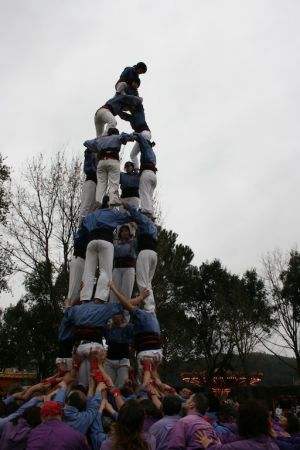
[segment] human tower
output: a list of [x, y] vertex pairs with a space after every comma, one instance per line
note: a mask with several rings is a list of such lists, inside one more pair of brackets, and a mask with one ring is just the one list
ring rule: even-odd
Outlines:
[[[139, 376], [151, 379], [151, 372], [157, 379], [157, 367], [162, 357], [159, 323], [156, 316], [154, 294], [151, 286], [157, 263], [157, 228], [155, 224], [153, 197], [157, 182], [156, 176], [157, 168], [151, 133], [145, 119], [143, 100], [139, 95], [140, 75], [146, 73], [147, 66], [141, 62], [133, 66], [125, 68], [115, 86], [116, 94], [95, 112], [96, 138], [85, 141], [84, 170], [86, 177], [82, 190], [78, 229], [74, 239], [74, 254], [70, 263], [69, 289], [64, 316], [59, 329], [59, 353], [56, 364], [76, 368], [81, 383], [87, 385], [91, 373], [110, 387], [114, 385], [120, 387], [128, 377], [130, 361], [129, 356], [130, 346], [135, 352]], [[130, 155], [131, 160], [125, 163], [124, 172], [120, 172], [120, 148], [130, 142], [134, 143]], [[130, 123], [133, 133], [126, 133], [118, 131], [116, 116]], [[135, 280], [140, 294], [131, 299]], [[103, 345], [103, 337], [108, 345], [107, 355]]]

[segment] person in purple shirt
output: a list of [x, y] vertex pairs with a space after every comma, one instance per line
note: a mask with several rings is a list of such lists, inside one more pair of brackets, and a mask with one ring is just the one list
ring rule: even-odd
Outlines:
[[181, 408], [181, 401], [179, 397], [173, 394], [165, 395], [162, 401], [162, 410], [164, 417], [152, 425], [149, 431], [155, 437], [156, 441], [156, 450], [167, 450], [169, 442], [171, 430], [173, 429], [177, 421], [181, 418], [180, 414]]
[[88, 450], [88, 446], [86, 440], [82, 434], [76, 431], [62, 421], [63, 409], [62, 405], [60, 403], [53, 401], [46, 401], [41, 409], [41, 415], [43, 418], [43, 423], [32, 430], [29, 436], [27, 444], [27, 450]]
[[222, 445], [219, 440], [211, 436], [209, 436], [205, 430], [199, 430], [196, 434], [196, 440], [202, 448], [206, 449], [208, 446], [210, 450], [280, 450], [274, 439], [270, 435], [270, 428], [269, 413], [266, 407], [259, 402], [254, 400], [250, 400], [239, 406], [238, 427], [239, 436], [236, 437], [236, 441], [230, 442]]
[[200, 393], [195, 393], [186, 401], [187, 413], [188, 415], [177, 421], [171, 432], [169, 443], [168, 450], [197, 450], [204, 447], [196, 440], [196, 431], [206, 432], [205, 433], [211, 441], [218, 440], [217, 436], [212, 427], [204, 417], [204, 415], [208, 407], [208, 402], [206, 397]]
[[1, 436], [0, 443], [0, 450], [6, 450], [10, 449], [19, 450], [25, 450], [28, 438], [28, 437], [32, 429], [37, 426], [41, 423], [40, 410], [39, 406], [32, 406], [25, 410], [25, 411], [21, 417], [18, 417], [6, 423]]
[[144, 411], [140, 406], [138, 401], [134, 400], [128, 400], [120, 409], [118, 417], [111, 437], [102, 443], [101, 450], [111, 450], [117, 448], [120, 450], [155, 450], [156, 446], [155, 439], [153, 435], [147, 433], [143, 433], [144, 415]]

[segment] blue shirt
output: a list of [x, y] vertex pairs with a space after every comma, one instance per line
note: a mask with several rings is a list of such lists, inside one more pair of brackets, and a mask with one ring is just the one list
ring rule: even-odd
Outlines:
[[129, 84], [130, 84], [134, 81], [138, 82], [140, 79], [139, 80], [139, 75], [137, 71], [135, 66], [127, 66], [129, 67], [125, 67], [120, 76], [119, 81], [123, 81]]
[[135, 239], [131, 239], [127, 241], [115, 240], [113, 246], [114, 244], [114, 258], [131, 258], [136, 259], [137, 256], [136, 251], [136, 243]]
[[129, 174], [125, 172], [121, 172], [120, 175], [120, 186], [122, 191], [127, 188], [134, 188], [138, 189], [140, 180], [139, 174], [135, 173]]
[[125, 94], [134, 96], [139, 97], [139, 95], [138, 90], [132, 87], [127, 85], [128, 86], [123, 86], [117, 89], [119, 90], [116, 91], [116, 95], [121, 95], [119, 94], [125, 93]]
[[141, 236], [142, 235], [149, 235], [155, 239], [156, 241], [157, 239], [157, 228], [150, 218], [140, 212], [134, 207], [132, 205], [128, 204], [128, 210], [131, 216], [138, 226], [137, 233], [136, 232], [137, 237]]
[[75, 256], [82, 255], [84, 256], [89, 240], [88, 230], [83, 226], [78, 229], [77, 230], [74, 235], [74, 254]]
[[128, 223], [128, 213], [123, 213], [111, 208], [101, 208], [89, 214], [84, 218], [83, 223], [84, 227], [90, 232], [94, 230], [99, 230], [104, 229], [113, 231], [119, 225]]
[[135, 306], [131, 312], [134, 328], [134, 335], [142, 333], [156, 333], [160, 335], [160, 326], [156, 316], [154, 312], [150, 312], [139, 308]]
[[149, 128], [146, 122], [144, 109], [142, 104], [139, 104], [132, 112], [132, 114], [125, 113], [125, 111], [121, 112], [121, 118], [124, 120], [129, 121], [131, 126], [134, 131], [139, 132], [145, 130], [149, 130]]
[[121, 304], [103, 303], [98, 303], [91, 301], [88, 303], [84, 303], [80, 305], [76, 305], [65, 309], [64, 316], [60, 325], [58, 337], [60, 341], [72, 340], [75, 336], [75, 327], [87, 327], [96, 328], [105, 326], [110, 318], [117, 314], [121, 314], [123, 312], [123, 308]]
[[141, 153], [141, 157], [140, 160], [141, 164], [146, 162], [150, 162], [156, 165], [156, 156], [150, 143], [141, 133], [138, 133], [134, 132], [133, 135], [137, 137], [140, 148]]
[[89, 150], [104, 151], [107, 149], [112, 149], [117, 152], [119, 152], [122, 144], [125, 145], [129, 141], [133, 141], [133, 137], [132, 134], [124, 133], [119, 134], [115, 134], [107, 136], [104, 136], [89, 140], [86, 140], [83, 145], [89, 149]]
[[84, 411], [80, 411], [75, 407], [68, 405], [65, 406], [64, 411], [64, 421], [70, 426], [74, 429], [85, 435], [95, 418], [98, 413], [99, 406], [102, 399], [100, 392], [96, 392], [95, 397], [87, 397], [86, 410]]
[[[125, 94], [121, 93], [121, 94], [115, 96], [108, 100], [104, 106], [108, 106], [108, 108], [114, 116], [119, 114], [125, 109], [129, 109], [138, 107], [141, 103], [141, 99], [137, 96], [135, 95]], [[127, 90], [123, 91], [121, 92], [127, 92], [125, 91]]]
[[97, 166], [98, 162], [96, 157], [94, 153], [88, 149], [86, 149], [84, 153], [84, 173], [87, 175], [96, 174]]
[[125, 344], [123, 343], [131, 344], [133, 341], [133, 334], [134, 326], [131, 324], [126, 325], [128, 326], [122, 327], [111, 327], [106, 329], [105, 338], [107, 343], [116, 343]]

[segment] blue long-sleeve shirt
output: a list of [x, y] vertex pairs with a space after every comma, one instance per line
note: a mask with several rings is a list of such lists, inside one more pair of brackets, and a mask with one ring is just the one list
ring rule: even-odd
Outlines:
[[75, 232], [74, 237], [74, 256], [78, 256], [84, 259], [85, 259], [86, 251], [87, 246], [89, 242], [89, 235], [87, 229], [83, 226], [82, 226]]
[[129, 67], [125, 67], [120, 76], [119, 81], [123, 81], [127, 83], [127, 84], [131, 84], [133, 81], [137, 82], [141, 79], [139, 79], [139, 75], [137, 71], [135, 66], [127, 66]]
[[[84, 411], [80, 411], [75, 407], [69, 405], [65, 405], [64, 410], [64, 421], [70, 426], [83, 434], [85, 434], [92, 423], [98, 411], [102, 398], [101, 393], [97, 391], [93, 397], [87, 397], [86, 405], [86, 409]], [[67, 393], [65, 388], [61, 388], [56, 394], [54, 400], [63, 404], [64, 406]]]
[[145, 117], [145, 113], [144, 108], [142, 104], [139, 104], [137, 107], [132, 110], [132, 114], [129, 114], [123, 111], [119, 111], [121, 112], [120, 117], [124, 120], [129, 121], [131, 126], [134, 131], [139, 132], [146, 130], [150, 130], [146, 122]]
[[114, 243], [114, 259], [123, 258], [137, 259], [136, 258], [137, 255], [136, 250], [136, 243], [135, 239], [131, 239], [127, 241], [115, 240]]
[[119, 114], [125, 109], [129, 109], [138, 107], [141, 103], [141, 98], [135, 95], [127, 94], [125, 89], [125, 96], [121, 91], [121, 94], [115, 96], [108, 100], [102, 108], [106, 108], [110, 110], [113, 115], [115, 116]]
[[138, 226], [137, 233], [136, 232], [137, 238], [138, 238], [143, 235], [150, 235], [153, 239], [157, 240], [157, 228], [150, 218], [143, 214], [134, 207], [132, 205], [128, 204], [128, 210], [131, 216]]
[[90, 301], [89, 303], [84, 303], [80, 305], [76, 305], [65, 309], [64, 316], [60, 324], [58, 337], [60, 342], [67, 341], [72, 341], [75, 337], [75, 331], [76, 327], [97, 328], [105, 327], [109, 319], [115, 315], [123, 312], [123, 308], [121, 304], [103, 303], [98, 303], [94, 301]]
[[139, 187], [140, 179], [139, 174], [135, 173], [131, 173], [131, 174], [125, 172], [121, 172], [120, 175], [120, 186], [122, 194], [121, 195], [122, 198], [133, 197], [139, 197]]
[[133, 333], [136, 335], [142, 333], [156, 333], [160, 336], [160, 326], [155, 313], [143, 310], [135, 306], [131, 313], [132, 318], [134, 327]]
[[105, 338], [109, 346], [110, 343], [123, 344], [125, 343], [130, 344], [133, 342], [133, 336], [134, 326], [131, 324], [126, 325], [128, 326], [122, 327], [106, 327]]
[[115, 134], [107, 136], [104, 136], [89, 140], [86, 140], [83, 145], [90, 150], [97, 151], [104, 151], [108, 149], [112, 150], [119, 153], [122, 144], [125, 145], [129, 141], [133, 141], [133, 135], [126, 133], [122, 133], [120, 134]]
[[156, 156], [150, 143], [141, 133], [134, 132], [133, 134], [137, 139], [140, 147], [141, 155], [140, 162], [143, 163], [150, 162], [155, 165], [156, 165]]
[[89, 430], [89, 434], [90, 440], [92, 447], [93, 450], [99, 450], [103, 441], [106, 439], [106, 435], [104, 431], [102, 421], [99, 412], [95, 416], [94, 420], [91, 425]]
[[101, 208], [89, 214], [84, 218], [83, 222], [83, 226], [90, 232], [94, 230], [99, 230], [104, 229], [113, 231], [119, 225], [128, 223], [128, 213], [123, 213], [114, 209], [110, 208]]
[[[139, 95], [138, 90], [130, 86], [126, 85], [118, 88], [116, 92], [116, 96], [117, 95], [123, 94], [121, 95], [127, 94], [125, 95], [139, 97]], [[141, 99], [138, 101], [141, 102]]]
[[96, 175], [97, 165], [98, 164], [97, 159], [95, 155], [91, 150], [87, 149], [86, 149], [84, 153], [84, 173], [87, 175]]
[[[99, 450], [102, 442], [106, 438], [106, 434], [104, 432], [101, 418], [98, 412], [102, 397], [100, 392], [96, 392], [93, 397], [87, 397], [86, 411], [80, 411], [76, 408], [68, 405], [64, 407], [64, 421], [71, 427], [85, 435], [89, 429], [90, 439], [93, 450]], [[64, 404], [67, 392], [64, 388], [59, 390], [54, 399], [56, 401]]]

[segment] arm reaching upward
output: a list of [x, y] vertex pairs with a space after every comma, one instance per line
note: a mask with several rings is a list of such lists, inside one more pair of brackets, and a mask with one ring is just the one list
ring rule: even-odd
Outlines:
[[125, 309], [129, 311], [132, 311], [133, 307], [137, 305], [143, 301], [149, 294], [150, 293], [149, 289], [143, 289], [140, 294], [136, 297], [132, 299], [128, 299], [121, 293], [116, 289], [111, 280], [108, 284], [108, 286], [109, 286]]

